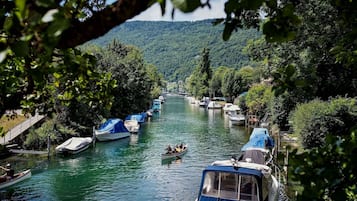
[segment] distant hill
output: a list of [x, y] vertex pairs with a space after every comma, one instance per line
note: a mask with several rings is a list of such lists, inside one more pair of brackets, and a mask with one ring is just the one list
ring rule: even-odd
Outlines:
[[133, 21], [127, 22], [113, 29], [105, 35], [89, 42], [101, 46], [105, 46], [114, 39], [128, 45], [134, 45], [138, 47], [142, 50], [146, 62], [151, 63], [158, 67], [159, 71], [164, 74], [165, 79], [172, 81], [182, 80], [191, 74], [193, 70], [199, 61], [199, 57], [203, 48], [208, 47], [210, 51], [211, 68], [216, 68], [220, 66], [224, 66], [238, 68], [249, 64], [249, 58], [241, 52], [248, 40], [260, 37], [261, 33], [253, 29], [243, 30], [233, 33], [229, 41], [223, 41], [222, 37], [223, 25], [213, 26], [210, 19], [205, 21], [185, 22], [149, 21]]

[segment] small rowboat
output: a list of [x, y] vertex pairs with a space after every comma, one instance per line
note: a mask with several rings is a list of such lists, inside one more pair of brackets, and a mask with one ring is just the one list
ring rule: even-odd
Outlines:
[[31, 177], [31, 170], [29, 169], [27, 170], [26, 170], [22, 172], [18, 173], [13, 176], [15, 177], [10, 180], [6, 181], [0, 183], [0, 189], [3, 189], [10, 186], [20, 182]]
[[162, 160], [169, 159], [181, 158], [188, 150], [188, 146], [186, 143], [181, 150], [170, 152], [172, 153], [167, 153], [161, 154], [161, 156]]

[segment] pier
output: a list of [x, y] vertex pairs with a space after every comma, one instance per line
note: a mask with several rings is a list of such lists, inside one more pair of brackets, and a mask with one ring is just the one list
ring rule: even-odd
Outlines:
[[25, 121], [11, 129], [2, 137], [0, 139], [0, 144], [5, 145], [9, 144], [13, 140], [34, 125], [45, 118], [45, 117], [46, 116], [37, 114], [33, 116], [32, 116]]

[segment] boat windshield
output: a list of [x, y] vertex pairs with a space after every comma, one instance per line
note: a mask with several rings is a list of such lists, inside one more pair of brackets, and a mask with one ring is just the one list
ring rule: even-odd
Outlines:
[[259, 191], [257, 181], [255, 177], [250, 175], [245, 175], [233, 173], [225, 172], [207, 171], [204, 177], [204, 181], [202, 190], [201, 194], [204, 196], [239, 201], [259, 201]]

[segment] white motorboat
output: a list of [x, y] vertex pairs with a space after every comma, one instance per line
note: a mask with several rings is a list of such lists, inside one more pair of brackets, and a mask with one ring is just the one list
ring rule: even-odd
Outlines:
[[218, 103], [215, 101], [210, 101], [208, 104], [207, 108], [210, 109], [222, 109], [223, 106], [219, 103]]
[[226, 114], [230, 114], [228, 113], [232, 111], [235, 112], [233, 111], [237, 112], [240, 111], [240, 107], [237, 105], [235, 105], [231, 103], [226, 103], [223, 108], [223, 110]]
[[236, 125], [240, 126], [245, 124], [246, 118], [244, 114], [238, 113], [236, 112], [238, 111], [231, 111], [228, 113], [229, 121], [230, 121], [232, 125]]
[[61, 154], [66, 154], [64, 155], [71, 154], [76, 154], [85, 150], [89, 147], [93, 140], [91, 137], [74, 137], [70, 138], [55, 148], [56, 152], [56, 153]]

